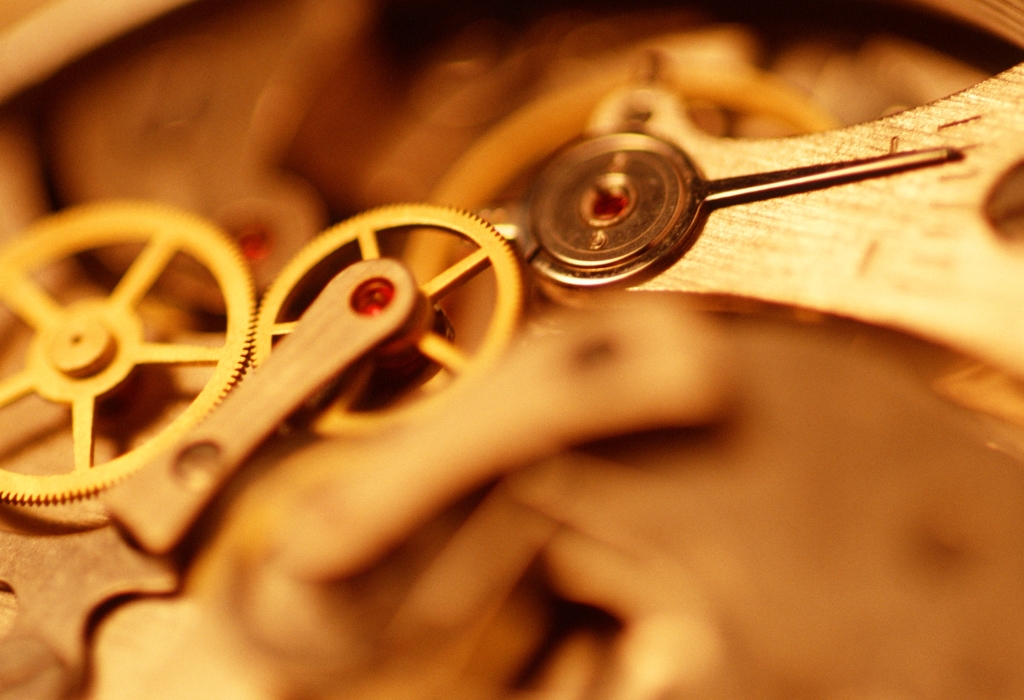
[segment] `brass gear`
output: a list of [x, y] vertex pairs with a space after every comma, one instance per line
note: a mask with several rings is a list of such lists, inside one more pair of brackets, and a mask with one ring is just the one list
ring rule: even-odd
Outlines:
[[[435, 327], [421, 329], [422, 333], [410, 340], [416, 350], [443, 370], [442, 376], [459, 377], [475, 373], [493, 363], [509, 344], [522, 314], [523, 292], [522, 270], [517, 255], [507, 241], [489, 224], [471, 214], [451, 208], [425, 204], [401, 204], [378, 208], [353, 217], [327, 230], [301, 250], [284, 268], [267, 291], [261, 303], [255, 328], [252, 361], [256, 366], [271, 353], [274, 338], [286, 334], [297, 319], [330, 277], [354, 262], [381, 256], [380, 232], [398, 229], [438, 229], [473, 245], [473, 250], [429, 280], [420, 280], [420, 290], [435, 310], [442, 299], [487, 268], [493, 270], [494, 298], [489, 321], [478, 345], [470, 355]], [[400, 402], [380, 410], [355, 411], [338, 400], [320, 416], [314, 427], [320, 433], [329, 435], [361, 431], [428, 407], [441, 398], [431, 387], [422, 387], [424, 395], [414, 402], [406, 395]]]
[[[33, 331], [23, 367], [0, 381], [0, 408], [34, 393], [53, 403], [71, 406], [73, 459], [69, 455], [70, 470], [43, 474], [17, 473], [0, 466], [0, 501], [21, 504], [57, 503], [92, 495], [129, 475], [171, 445], [218, 403], [240, 375], [248, 350], [254, 310], [254, 292], [248, 269], [233, 243], [213, 225], [193, 215], [161, 205], [137, 202], [108, 202], [80, 206], [40, 220], [22, 238], [0, 251], [0, 301]], [[93, 464], [94, 433], [97, 399], [124, 385], [130, 373], [139, 365], [213, 365], [213, 374], [184, 411], [146, 441], [105, 462]], [[178, 252], [194, 258], [210, 272], [224, 296], [226, 315], [223, 346], [154, 342], [147, 339], [139, 305]], [[143, 248], [108, 296], [97, 294], [62, 305], [32, 277], [46, 266], [103, 246], [139, 244]]]

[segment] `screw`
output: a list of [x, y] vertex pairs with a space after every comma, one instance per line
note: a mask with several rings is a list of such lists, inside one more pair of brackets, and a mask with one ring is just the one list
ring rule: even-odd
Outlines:
[[351, 297], [351, 306], [359, 315], [376, 316], [383, 312], [390, 304], [394, 297], [395, 289], [392, 282], [384, 278], [373, 278], [360, 284], [353, 293]]

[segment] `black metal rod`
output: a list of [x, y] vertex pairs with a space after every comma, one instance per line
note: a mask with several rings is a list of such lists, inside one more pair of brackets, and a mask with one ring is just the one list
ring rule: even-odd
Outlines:
[[713, 207], [721, 207], [763, 200], [781, 196], [827, 188], [835, 185], [864, 180], [910, 170], [962, 160], [963, 152], [948, 148], [934, 149], [891, 154], [869, 159], [833, 163], [709, 181], [705, 185], [704, 202]]

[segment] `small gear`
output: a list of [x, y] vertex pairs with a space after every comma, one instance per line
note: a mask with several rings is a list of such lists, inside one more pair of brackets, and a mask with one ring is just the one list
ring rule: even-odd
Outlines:
[[[459, 247], [439, 274], [417, 281], [429, 308], [420, 325], [376, 354], [374, 360], [349, 373], [330, 407], [320, 415], [314, 428], [322, 434], [336, 434], [368, 429], [414, 410], [421, 410], [439, 399], [439, 390], [455, 377], [474, 373], [491, 364], [509, 344], [522, 313], [523, 285], [520, 263], [510, 244], [490, 225], [473, 215], [446, 207], [404, 204], [373, 209], [330, 228], [300, 251], [284, 268], [264, 296], [257, 319], [252, 358], [257, 366], [271, 351], [274, 339], [287, 333], [323, 287], [338, 271], [359, 260], [387, 256], [402, 257], [402, 245], [411, 236], [436, 236], [439, 243], [452, 251], [451, 238]], [[488, 269], [489, 286], [475, 287]], [[482, 301], [489, 303], [489, 310], [481, 310]], [[453, 326], [460, 326], [457, 339]]]
[[[27, 346], [14, 372], [0, 379], [0, 406], [8, 414], [22, 398], [70, 408], [71, 448], [64, 464], [47, 457], [42, 474], [37, 463], [30, 473], [7, 453], [0, 458], [0, 501], [21, 504], [57, 503], [92, 495], [131, 474], [169, 446], [213, 408], [239, 377], [250, 345], [255, 298], [248, 270], [236, 247], [214, 226], [190, 214], [150, 203], [110, 202], [79, 206], [38, 221], [25, 236], [0, 252], [0, 304], [10, 310], [30, 332]], [[223, 294], [225, 315], [214, 322], [205, 311], [201, 333], [166, 340], [167, 316], [181, 317], [182, 311], [151, 294], [168, 266], [183, 254], [206, 269]], [[55, 266], [71, 264], [86, 270], [91, 252], [111, 247], [140, 250], [121, 278], [108, 280], [104, 287], [79, 285], [69, 300], [62, 290], [51, 290], [41, 281]], [[193, 388], [174, 398], [184, 410], [155, 414], [153, 384], [140, 377], [139, 367], [165, 368], [168, 373], [186, 368], [204, 366], [212, 375], [190, 380]], [[106, 451], [106, 462], [96, 456], [98, 422], [126, 430], [125, 424], [136, 422], [140, 433]], [[153, 328], [153, 315], [163, 318], [163, 330]]]

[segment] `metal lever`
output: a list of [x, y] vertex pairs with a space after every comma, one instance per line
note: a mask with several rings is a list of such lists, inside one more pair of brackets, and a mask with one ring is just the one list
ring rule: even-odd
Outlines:
[[112, 514], [148, 553], [163, 554], [174, 548], [216, 493], [248, 457], [298, 407], [334, 377], [407, 324], [420, 298], [412, 274], [398, 261], [384, 258], [359, 262], [345, 269], [327, 285], [296, 325], [265, 362], [229, 394], [223, 404], [179, 443], [129, 480], [108, 492], [104, 498]]

